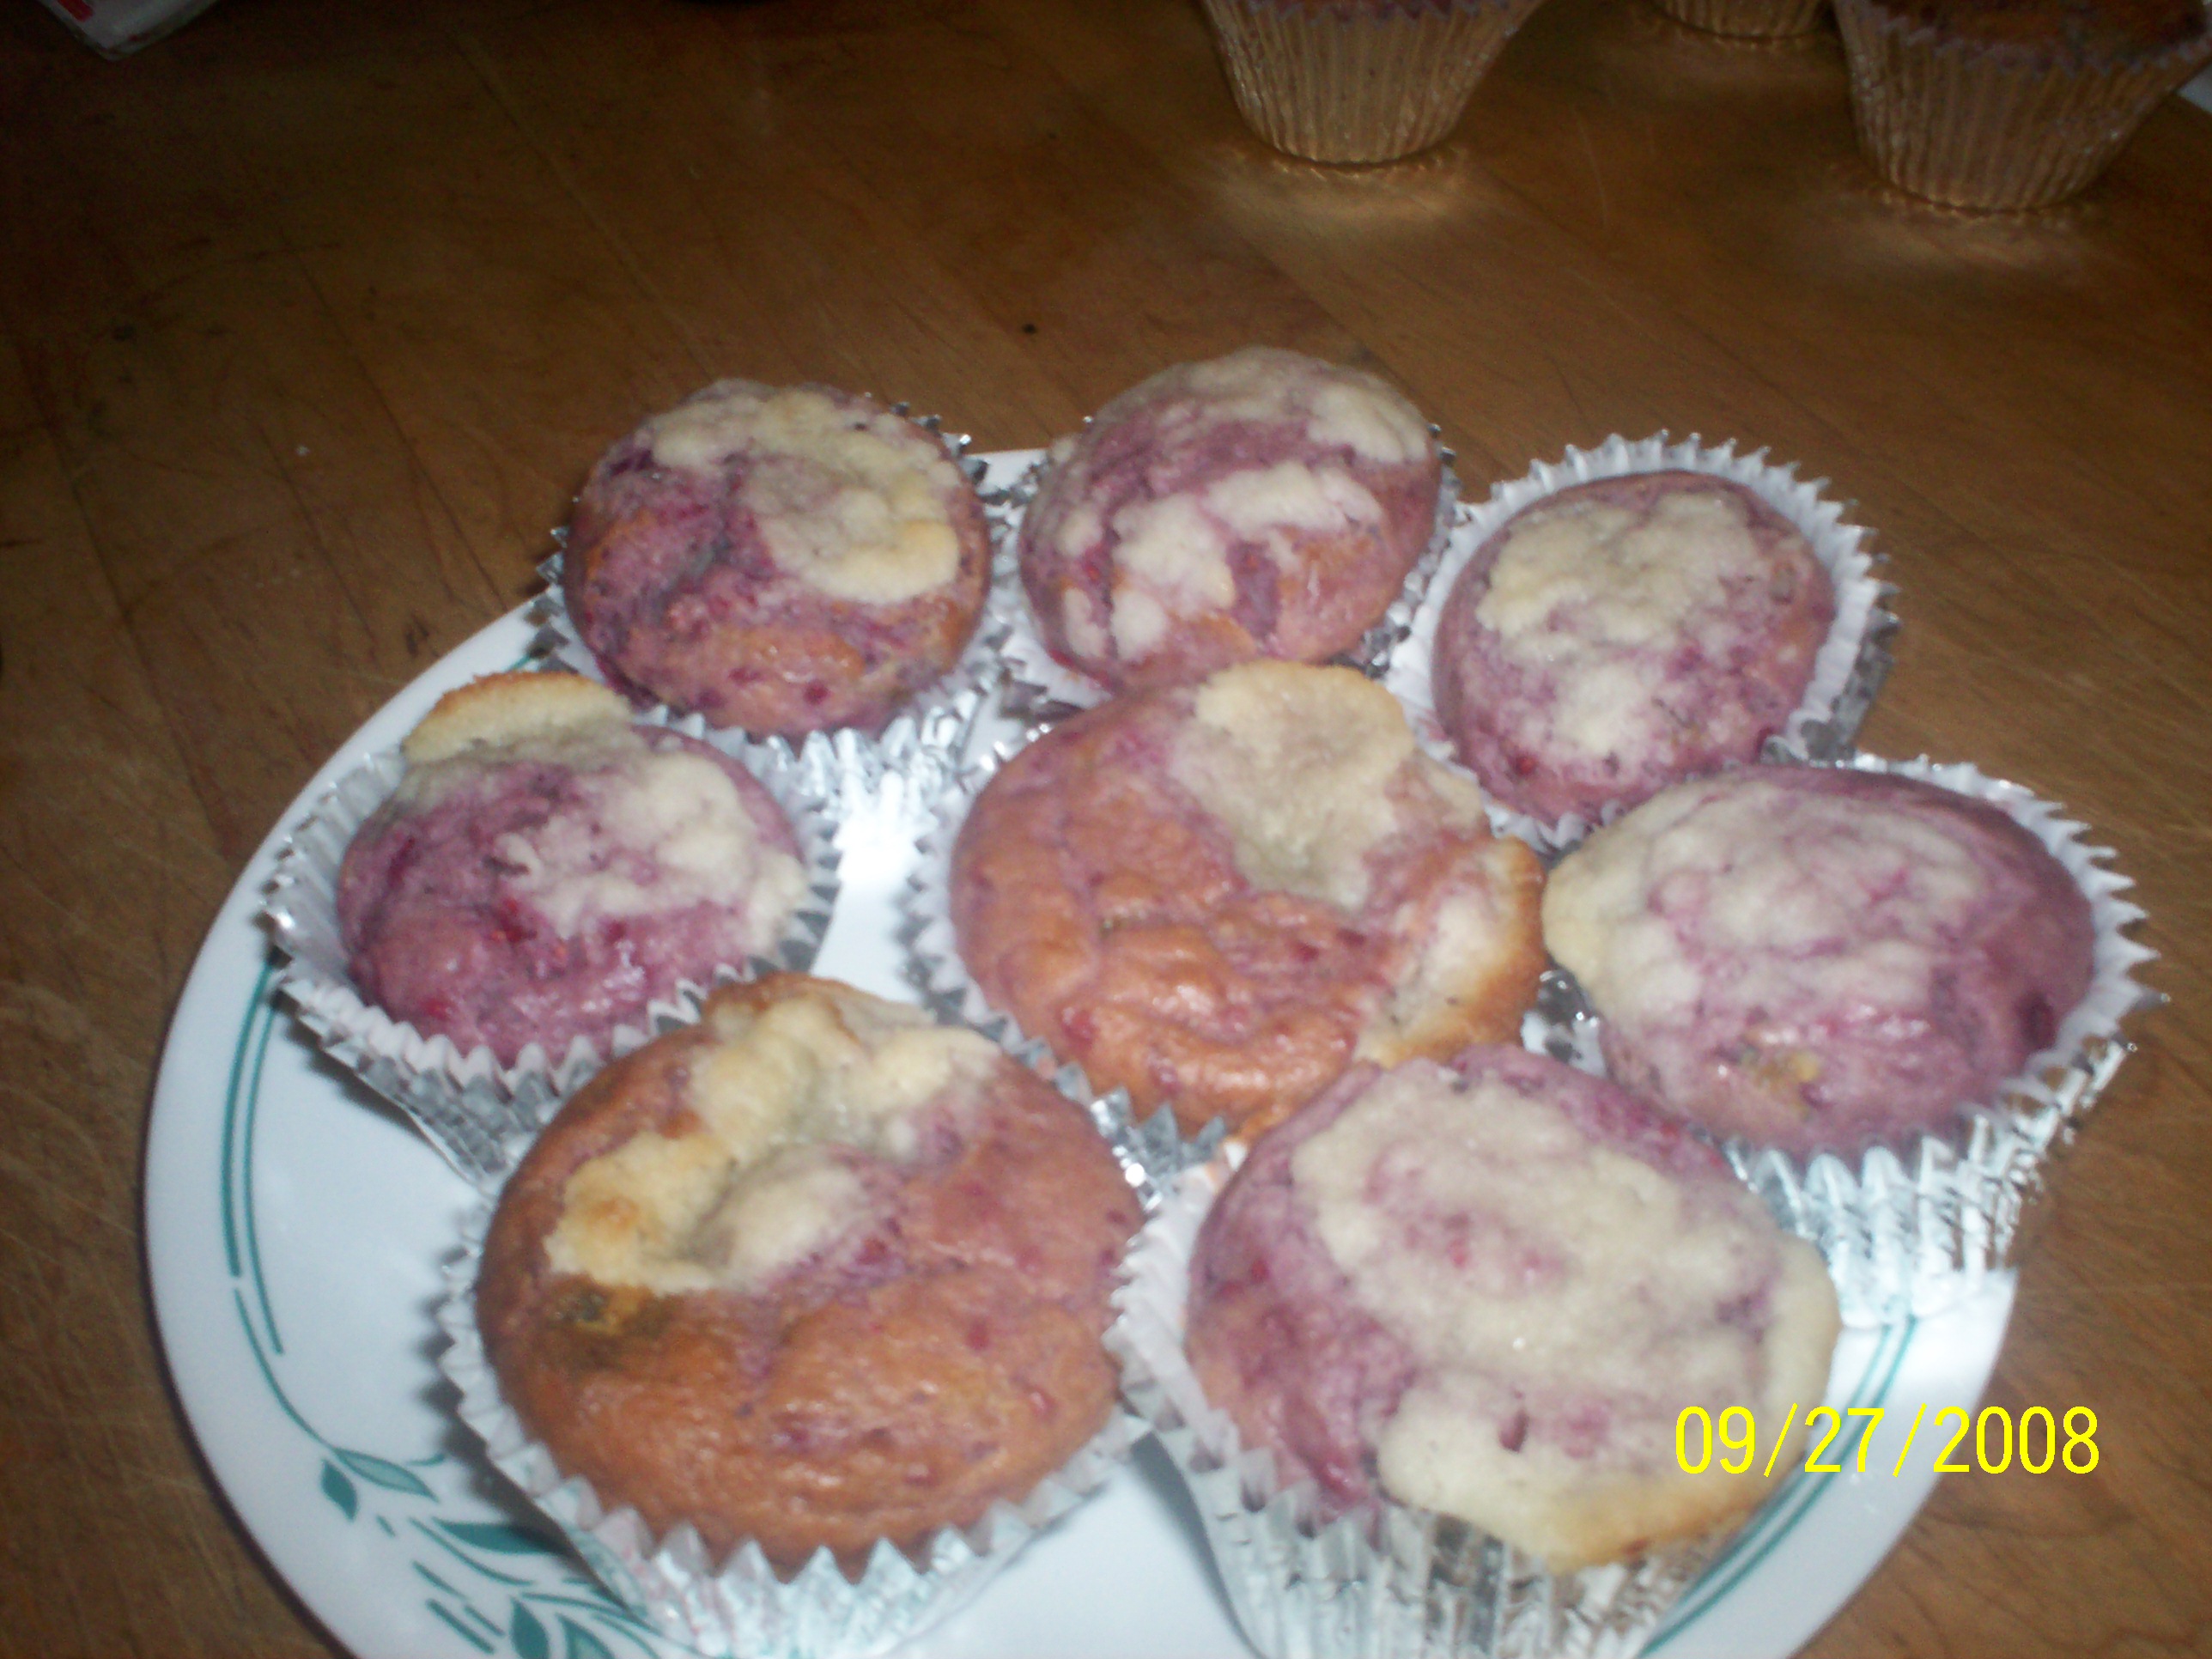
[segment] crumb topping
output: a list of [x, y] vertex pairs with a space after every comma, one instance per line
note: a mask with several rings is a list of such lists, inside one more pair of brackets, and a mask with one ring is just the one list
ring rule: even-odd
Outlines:
[[644, 431], [657, 465], [708, 473], [738, 463], [738, 502], [753, 515], [768, 552], [779, 568], [835, 598], [872, 605], [896, 605], [951, 582], [958, 570], [959, 543], [950, 501], [962, 483], [957, 468], [936, 441], [889, 410], [868, 415], [815, 387], [769, 388], [742, 381], [724, 381], [646, 423]]
[[934, 1106], [953, 1110], [999, 1056], [997, 1048], [975, 1032], [932, 1024], [921, 1012], [848, 991], [812, 989], [790, 995], [761, 1010], [718, 1004], [708, 1015], [711, 1042], [691, 1067], [688, 1103], [699, 1127], [673, 1137], [647, 1130], [580, 1167], [568, 1182], [561, 1218], [546, 1242], [554, 1270], [665, 1294], [715, 1290], [755, 1291], [865, 1223], [873, 1206], [868, 1163], [910, 1164], [921, 1152], [923, 1115]]
[[1170, 761], [1170, 776], [1229, 830], [1237, 870], [1255, 885], [1358, 910], [1369, 888], [1368, 854], [1398, 827], [1398, 812], [1387, 786], [1415, 753], [1412, 733], [1391, 694], [1352, 672], [1261, 661], [1222, 671], [1199, 690], [1191, 718], [1176, 734]]
[[1647, 512], [1584, 500], [1530, 514], [1511, 526], [1475, 615], [1498, 635], [1508, 659], [1545, 670], [1559, 689], [1551, 728], [1561, 744], [1584, 755], [1599, 756], [1664, 738], [1665, 710], [1660, 696], [1680, 645], [1686, 641], [1708, 658], [1723, 658], [1736, 620], [1722, 601], [1729, 588], [1760, 581], [1775, 556], [1760, 547], [1743, 504], [1730, 492], [1686, 489], [1664, 495]]
[[1684, 1406], [1769, 1407], [1824, 1387], [1826, 1347], [1802, 1339], [1834, 1325], [1825, 1269], [1808, 1246], [1781, 1237], [1754, 1195], [1723, 1178], [1688, 1182], [1590, 1136], [1558, 1106], [1506, 1075], [1464, 1078], [1430, 1062], [1413, 1062], [1389, 1072], [1292, 1157], [1292, 1179], [1321, 1238], [1362, 1307], [1413, 1356], [1414, 1376], [1379, 1431], [1376, 1452], [1383, 1487], [1401, 1501], [1458, 1516], [1541, 1553], [1568, 1553], [1577, 1495], [1613, 1483], [1674, 1476], [1673, 1425]]

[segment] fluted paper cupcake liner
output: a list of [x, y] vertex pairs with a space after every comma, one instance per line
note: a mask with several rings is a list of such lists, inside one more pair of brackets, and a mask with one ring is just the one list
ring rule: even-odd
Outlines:
[[[840, 819], [885, 811], [910, 814], [921, 810], [956, 769], [978, 713], [1001, 672], [1002, 627], [994, 621], [987, 604], [955, 666], [921, 692], [877, 734], [850, 726], [814, 732], [796, 742], [781, 736], [757, 735], [754, 742], [786, 748], [815, 777], [835, 781], [842, 794], [835, 804]], [[527, 617], [540, 630], [532, 649], [540, 656], [605, 684], [614, 684], [594, 651], [582, 640], [567, 608], [561, 580], [564, 554], [556, 552], [538, 567], [547, 590], [533, 602]], [[937, 416], [909, 417], [939, 436], [971, 483], [981, 485], [986, 463], [968, 453], [967, 437], [944, 432]], [[894, 404], [893, 413], [908, 415], [905, 404]], [[565, 529], [554, 537], [565, 544]]]
[[[582, 1560], [617, 1597], [665, 1635], [703, 1654], [755, 1659], [861, 1659], [907, 1641], [963, 1607], [1038, 1533], [1102, 1486], [1143, 1434], [1143, 1425], [1120, 1407], [1071, 1462], [1017, 1502], [1000, 1501], [971, 1526], [939, 1529], [913, 1556], [879, 1540], [857, 1580], [848, 1579], [825, 1548], [788, 1578], [780, 1577], [752, 1540], [716, 1563], [688, 1523], [656, 1538], [633, 1508], [610, 1508], [586, 1478], [565, 1474], [503, 1399], [476, 1322], [475, 1287], [495, 1201], [489, 1194], [465, 1220], [460, 1256], [447, 1268], [447, 1297], [436, 1317], [450, 1341], [438, 1364], [459, 1392], [459, 1416], [483, 1442], [492, 1464], [561, 1528]], [[1167, 1182], [1212, 1146], [1182, 1141], [1171, 1112], [1159, 1111], [1142, 1126], [1131, 1121], [1126, 1094], [1096, 1098], [1070, 1067], [1047, 1078], [1089, 1115], [1108, 1141], [1147, 1216], [1159, 1210]]]
[[[1614, 434], [1591, 451], [1569, 446], [1560, 462], [1539, 462], [1524, 477], [1494, 485], [1488, 500], [1463, 512], [1384, 681], [1406, 705], [1416, 736], [1433, 756], [1458, 765], [1457, 754], [1437, 714], [1433, 678], [1435, 642], [1440, 618], [1458, 579], [1483, 544], [1510, 520], [1537, 501], [1589, 482], [1661, 471], [1684, 471], [1718, 477], [1747, 489], [1796, 528], [1831, 578], [1837, 612], [1801, 702], [1767, 746], [1769, 757], [1823, 761], [1844, 757], [1891, 667], [1890, 645], [1899, 623], [1886, 605], [1896, 589], [1875, 579], [1870, 532], [1844, 519], [1846, 505], [1824, 495], [1826, 479], [1800, 480], [1796, 465], [1771, 465], [1764, 448], [1740, 454], [1733, 441], [1711, 447], [1695, 436], [1675, 443], [1664, 432], [1635, 442]], [[1595, 824], [1578, 813], [1549, 823], [1492, 800], [1488, 807], [1494, 830], [1516, 836], [1548, 856], [1579, 842]], [[1596, 822], [1618, 815], [1619, 805], [1608, 805]]]
[[1779, 39], [1806, 33], [1816, 27], [1825, 0], [1654, 0], [1661, 10], [1679, 21], [1711, 33], [1741, 39]]
[[1884, 176], [1904, 191], [1948, 205], [1987, 210], [2023, 210], [2055, 204], [2087, 188], [2117, 155], [2157, 102], [2184, 82], [2212, 55], [2212, 28], [2189, 42], [2126, 61], [2070, 61], [2057, 52], [1951, 38], [1868, 0], [1836, 0], [1848, 63], [1855, 122], [1863, 151]]
[[[1780, 1226], [1812, 1242], [1827, 1261], [1845, 1324], [1866, 1328], [1937, 1313], [1978, 1292], [1990, 1275], [2009, 1265], [2024, 1211], [2045, 1186], [2049, 1160], [2066, 1145], [2131, 1049], [2120, 1031], [2124, 1018], [2160, 1000], [2131, 975], [2156, 954], [2125, 935], [2145, 912], [2120, 896], [2133, 883], [2105, 866], [2111, 849], [2086, 844], [2086, 828], [2017, 785], [1990, 778], [1970, 765], [1886, 760], [1861, 754], [1843, 763], [1859, 770], [1913, 777], [1996, 805], [2031, 833], [2070, 875], [2089, 902], [2094, 929], [2092, 984], [2060, 1025], [2052, 1042], [1985, 1103], [1962, 1103], [1957, 1125], [1849, 1157], [1826, 1152], [1806, 1158], [1732, 1137], [1720, 1145], [1733, 1169], [1766, 1203]], [[1552, 969], [1524, 1025], [1525, 1044], [1604, 1076], [1600, 1021], [1571, 975]]]
[[1269, 1450], [1245, 1449], [1233, 1420], [1209, 1405], [1183, 1352], [1190, 1258], [1202, 1219], [1236, 1164], [1235, 1147], [1183, 1176], [1131, 1251], [1108, 1343], [1122, 1364], [1124, 1392], [1155, 1431], [1188, 1486], [1233, 1611], [1249, 1641], [1268, 1659], [1528, 1659], [1633, 1655], [1711, 1559], [1717, 1546], [1708, 1540], [1654, 1551], [1638, 1560], [1554, 1575], [1534, 1559], [1459, 1521], [1386, 1501], [1321, 1523], [1317, 1490], [1310, 1483], [1283, 1486]]
[[1236, 105], [1248, 125], [1271, 146], [1295, 155], [1327, 163], [1372, 163], [1395, 160], [1441, 142], [1457, 123], [1475, 87], [1538, 0], [1405, 0], [1391, 4], [1333, 4], [1319, 0], [1204, 0]]
[[358, 830], [397, 789], [407, 768], [397, 748], [377, 754], [334, 784], [285, 842], [268, 887], [261, 915], [288, 961], [279, 987], [325, 1051], [405, 1111], [462, 1176], [480, 1185], [502, 1179], [523, 1146], [564, 1098], [604, 1064], [675, 1026], [696, 1022], [703, 999], [715, 986], [780, 969], [803, 969], [811, 965], [828, 927], [837, 890], [841, 780], [823, 765], [805, 763], [784, 744], [752, 743], [739, 733], [712, 730], [697, 716], [674, 718], [657, 709], [637, 722], [699, 738], [738, 760], [766, 787], [793, 826], [805, 871], [805, 894], [769, 956], [718, 965], [707, 983], [680, 982], [671, 997], [650, 1003], [639, 1024], [617, 1026], [606, 1055], [583, 1036], [556, 1057], [532, 1044], [509, 1066], [502, 1066], [487, 1045], [464, 1053], [448, 1036], [427, 1035], [365, 1000], [349, 975], [337, 908], [338, 879], [345, 853]]
[[[1113, 695], [1107, 686], [1054, 659], [1036, 626], [1020, 575], [1018, 546], [1021, 526], [1050, 462], [1041, 458], [1004, 490], [986, 499], [997, 544], [986, 621], [1002, 644], [1008, 712], [1024, 720], [1044, 725], [1103, 702]], [[1380, 679], [1411, 629], [1414, 615], [1443, 557], [1461, 505], [1453, 451], [1442, 449], [1443, 470], [1431, 539], [1411, 567], [1397, 596], [1352, 648], [1330, 660]]]

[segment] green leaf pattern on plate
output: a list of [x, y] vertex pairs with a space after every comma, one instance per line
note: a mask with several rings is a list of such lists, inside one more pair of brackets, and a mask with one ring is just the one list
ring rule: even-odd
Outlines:
[[[283, 1358], [268, 1287], [261, 1273], [250, 1177], [263, 1058], [283, 1018], [274, 994], [274, 967], [264, 967], [247, 1006], [225, 1107], [222, 1197], [235, 1308], [249, 1346], [279, 1408], [316, 1449], [320, 1492], [349, 1523], [374, 1521], [375, 1534], [409, 1551], [416, 1577], [435, 1592], [424, 1595], [424, 1609], [477, 1652], [528, 1659], [665, 1659], [680, 1651], [602, 1586], [556, 1530], [485, 1514], [483, 1500], [469, 1491], [480, 1472], [439, 1453], [406, 1462], [335, 1443], [308, 1420], [285, 1393], [276, 1369]], [[595, 1567], [614, 1569], [611, 1583], [625, 1585], [626, 1576], [592, 1540]], [[471, 1571], [454, 1573], [456, 1561]]]

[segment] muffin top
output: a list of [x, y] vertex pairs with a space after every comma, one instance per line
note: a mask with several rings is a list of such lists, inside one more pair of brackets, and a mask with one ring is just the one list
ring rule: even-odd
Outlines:
[[1534, 920], [1542, 872], [1526, 846], [1489, 835], [1478, 787], [1419, 753], [1394, 697], [1351, 670], [1259, 662], [1222, 671], [1203, 684], [1125, 696], [1057, 727], [1011, 760], [975, 802], [953, 852], [950, 906], [962, 957], [987, 997], [1105, 1087], [1127, 1086], [1140, 1111], [1165, 1101], [1192, 1129], [1220, 1115], [1249, 1134], [1313, 1096], [1358, 1057], [1386, 1062], [1515, 1030], [1544, 964]]
[[715, 994], [699, 1026], [670, 1033], [599, 1073], [550, 1124], [505, 1189], [487, 1240], [477, 1295], [478, 1320], [505, 1398], [566, 1474], [585, 1474], [608, 1505], [632, 1505], [657, 1534], [689, 1521], [717, 1558], [748, 1538], [785, 1570], [823, 1547], [854, 1562], [882, 1538], [908, 1548], [939, 1527], [972, 1523], [997, 1499], [1018, 1499], [1073, 1455], [1104, 1421], [1115, 1384], [1101, 1342], [1114, 1271], [1139, 1212], [1113, 1157], [1079, 1110], [981, 1036], [830, 981], [779, 975]]
[[1639, 801], [1669, 782], [1756, 756], [1801, 702], [1836, 611], [1832, 583], [1804, 537], [1774, 509], [1741, 484], [1698, 472], [1667, 471], [1601, 480], [1559, 492], [1516, 514], [1476, 552], [1449, 597], [1437, 631], [1435, 677], [1438, 716], [1462, 757], [1496, 797], [1548, 822], [1571, 812], [1593, 819], [1606, 805]]
[[988, 537], [974, 490], [937, 435], [865, 398], [817, 386], [777, 388], [736, 380], [719, 381], [642, 424], [599, 459], [578, 498], [562, 582], [580, 634], [625, 684], [720, 724], [793, 735], [837, 725], [879, 726], [901, 702], [949, 670], [974, 627], [988, 575]]
[[1798, 1152], [1856, 1152], [1875, 1142], [1945, 1127], [2048, 1047], [2090, 984], [2094, 935], [2087, 900], [2058, 861], [1998, 806], [1907, 777], [1838, 769], [1761, 766], [1674, 787], [1593, 836], [1554, 870], [1543, 904], [1545, 938], [1556, 958], [1578, 977], [1600, 1017], [1607, 1064], [1622, 1084], [1714, 1132]]
[[1516, 1048], [1474, 1048], [1445, 1065], [1415, 1060], [1379, 1074], [1364, 1067], [1261, 1140], [1206, 1219], [1194, 1254], [1188, 1349], [1210, 1403], [1229, 1412], [1246, 1441], [1273, 1449], [1285, 1482], [1314, 1480], [1331, 1514], [1382, 1498], [1463, 1519], [1564, 1571], [1709, 1532], [1743, 1516], [1765, 1495], [1756, 1473], [1686, 1474], [1676, 1459], [1674, 1425], [1686, 1407], [1750, 1409], [1763, 1426], [1822, 1397], [1838, 1323], [1835, 1295], [1817, 1252], [1787, 1237], [1712, 1151], [1613, 1085]]
[[2160, 52], [2203, 38], [2208, 14], [2201, 0], [1884, 0], [1890, 9], [1923, 26], [1969, 40], [2056, 52], [2076, 60], [2125, 58]]
[[1219, 359], [1172, 367], [1113, 399], [1079, 434], [1060, 441], [1022, 525], [1022, 571], [1032, 611], [1054, 656], [1116, 690], [1189, 681], [1228, 664], [1264, 655], [1314, 661], [1352, 647], [1389, 605], [1433, 531], [1441, 454], [1419, 410], [1376, 377], [1285, 350], [1254, 346]]
[[621, 696], [577, 675], [511, 673], [480, 679], [446, 695], [402, 744], [408, 767], [396, 792], [357, 831], [340, 869], [337, 905], [349, 975], [365, 998], [427, 1035], [446, 1035], [464, 1054], [482, 1045], [509, 1066], [532, 1043], [557, 1062], [578, 1037], [605, 1049], [617, 1024], [641, 1023], [649, 1003], [775, 947], [806, 890], [796, 838], [775, 800], [740, 763], [693, 738], [635, 724]]

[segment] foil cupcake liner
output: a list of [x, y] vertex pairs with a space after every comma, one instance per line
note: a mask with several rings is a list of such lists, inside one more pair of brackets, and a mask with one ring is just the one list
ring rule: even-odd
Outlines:
[[[781, 736], [757, 736], [754, 742], [788, 749], [811, 775], [836, 783], [838, 816], [846, 819], [886, 809], [911, 809], [927, 802], [951, 776], [984, 702], [1000, 675], [1003, 627], [994, 621], [987, 601], [973, 635], [953, 667], [873, 734], [851, 726], [813, 732], [797, 743]], [[584, 642], [566, 605], [561, 579], [565, 554], [558, 551], [540, 562], [538, 574], [547, 585], [526, 615], [538, 629], [532, 654], [604, 684], [613, 684], [596, 653]], [[987, 465], [969, 452], [966, 436], [945, 433], [934, 416], [909, 417], [939, 438], [972, 484], [981, 486]], [[662, 704], [671, 720], [684, 718], [681, 712]], [[566, 528], [555, 532], [556, 542], [566, 544]], [[907, 416], [907, 405], [893, 404], [892, 412]]]
[[[1041, 457], [1006, 489], [986, 498], [996, 540], [992, 584], [986, 606], [987, 624], [999, 639], [1005, 667], [1006, 707], [1016, 718], [1042, 726], [1103, 702], [1114, 695], [1109, 687], [1054, 659], [1034, 623], [1020, 574], [1018, 545], [1022, 523], [1051, 463]], [[1442, 447], [1443, 467], [1431, 537], [1410, 568], [1398, 595], [1352, 648], [1329, 660], [1380, 679], [1412, 628], [1414, 615], [1443, 558], [1461, 506], [1455, 453]]]
[[[1433, 666], [1437, 626], [1455, 583], [1481, 546], [1510, 519], [1539, 501], [1589, 482], [1659, 471], [1686, 471], [1722, 477], [1749, 489], [1801, 532], [1832, 580], [1837, 613], [1801, 702], [1766, 746], [1767, 758], [1826, 761], [1849, 757], [1853, 739], [1892, 665], [1890, 646], [1899, 623], [1887, 605], [1895, 589], [1876, 579], [1869, 530], [1844, 520], [1846, 505], [1825, 496], [1826, 479], [1801, 480], [1796, 465], [1773, 465], [1764, 448], [1740, 454], [1734, 441], [1707, 447], [1695, 435], [1676, 443], [1662, 434], [1632, 442], [1615, 434], [1591, 451], [1569, 446], [1559, 462], [1540, 462], [1521, 478], [1498, 483], [1481, 505], [1463, 509], [1413, 623], [1405, 647], [1395, 655], [1384, 681], [1406, 706], [1416, 736], [1433, 756], [1458, 766], [1458, 756], [1436, 712]], [[1577, 813], [1548, 823], [1492, 800], [1488, 806], [1494, 830], [1518, 836], [1548, 857], [1577, 843], [1596, 824]], [[1607, 822], [1620, 808], [1609, 804], [1596, 822]]]
[[1233, 1420], [1209, 1404], [1183, 1353], [1184, 1321], [1191, 1255], [1202, 1219], [1234, 1168], [1237, 1148], [1225, 1147], [1212, 1160], [1182, 1175], [1130, 1253], [1108, 1343], [1122, 1364], [1124, 1393], [1156, 1432], [1188, 1487], [1233, 1611], [1248, 1640], [1267, 1659], [1437, 1659], [1477, 1654], [1497, 1659], [1567, 1659], [1633, 1654], [1715, 1555], [1717, 1540], [1668, 1547], [1632, 1561], [1553, 1575], [1539, 1561], [1462, 1522], [1386, 1502], [1322, 1522], [1312, 1484], [1282, 1485], [1271, 1451], [1245, 1449]]
[[532, 1044], [512, 1066], [501, 1066], [488, 1046], [464, 1052], [447, 1036], [428, 1036], [364, 999], [350, 979], [336, 908], [339, 873], [347, 848], [362, 825], [396, 790], [407, 769], [398, 749], [379, 752], [332, 786], [284, 842], [264, 896], [261, 918], [288, 958], [279, 988], [325, 1051], [404, 1111], [460, 1174], [479, 1186], [500, 1181], [557, 1104], [603, 1065], [670, 1029], [696, 1021], [703, 999], [716, 986], [772, 970], [811, 967], [826, 933], [838, 890], [838, 791], [782, 744], [762, 744], [658, 709], [636, 722], [702, 739], [744, 764], [775, 799], [794, 830], [805, 873], [805, 893], [770, 956], [719, 965], [706, 984], [682, 981], [670, 998], [650, 1003], [640, 1024], [617, 1026], [605, 1056], [586, 1037], [556, 1057]]
[[2072, 60], [2063, 52], [1958, 40], [1867, 0], [1836, 0], [1848, 64], [1855, 123], [1863, 150], [1885, 178], [1904, 191], [1947, 205], [1984, 210], [2020, 210], [2056, 204], [2087, 188], [2125, 144], [2154, 105], [2212, 58], [2212, 29], [2190, 42], [2124, 61]]
[[[1765, 1201], [1780, 1226], [1811, 1242], [1827, 1261], [1846, 1326], [1869, 1327], [1937, 1314], [1980, 1291], [1989, 1277], [2010, 1265], [2024, 1212], [2045, 1185], [2051, 1159], [2066, 1146], [2132, 1048], [2120, 1031], [2124, 1018], [2161, 1000], [2131, 975], [2157, 954], [2125, 935], [2145, 911], [2120, 896], [2133, 883], [2105, 866], [2112, 850], [2086, 843], [2086, 827], [2017, 785], [1989, 777], [1972, 766], [1857, 755], [1838, 765], [1921, 780], [1996, 805], [2031, 833], [2070, 875], [2090, 903], [2094, 932], [2092, 981], [2083, 999], [2061, 1024], [2052, 1042], [1986, 1103], [1962, 1103], [1958, 1126], [1896, 1145], [1878, 1144], [1853, 1158], [1826, 1152], [1806, 1158], [1732, 1137], [1719, 1143], [1731, 1167]], [[1523, 1044], [1600, 1075], [1607, 1074], [1599, 1041], [1602, 1024], [1572, 975], [1555, 968], [1545, 975], [1535, 1009], [1524, 1019]]]
[[962, 961], [950, 908], [951, 859], [959, 835], [972, 806], [989, 781], [1036, 732], [1034, 728], [1023, 738], [997, 744], [963, 771], [937, 799], [934, 823], [917, 840], [919, 860], [901, 896], [904, 916], [900, 932], [908, 948], [907, 975], [933, 1012], [970, 1026], [1018, 1056], [1027, 1058], [1050, 1052], [1048, 1042], [1024, 1032], [1014, 1017], [993, 1005]]
[[[788, 1579], [778, 1576], [756, 1542], [748, 1541], [717, 1564], [688, 1523], [656, 1538], [633, 1508], [608, 1506], [586, 1478], [565, 1474], [506, 1402], [484, 1352], [475, 1312], [475, 1286], [496, 1194], [488, 1194], [464, 1221], [461, 1254], [447, 1269], [447, 1297], [436, 1316], [450, 1342], [437, 1363], [459, 1393], [459, 1417], [483, 1441], [491, 1464], [560, 1528], [582, 1561], [615, 1596], [664, 1634], [702, 1654], [757, 1659], [861, 1659], [904, 1643], [963, 1607], [1037, 1534], [1101, 1487], [1143, 1435], [1143, 1424], [1120, 1407], [1074, 1458], [1018, 1502], [1001, 1501], [969, 1527], [941, 1528], [912, 1558], [886, 1540], [877, 1543], [857, 1581], [848, 1578], [825, 1548]], [[1171, 1112], [1159, 1111], [1140, 1126], [1131, 1120], [1126, 1093], [1094, 1097], [1073, 1066], [1053, 1073], [1046, 1061], [1034, 1067], [1085, 1111], [1111, 1147], [1147, 1217], [1160, 1210], [1168, 1184], [1194, 1161], [1212, 1155], [1213, 1139], [1184, 1142]]]
[[1395, 4], [1335, 4], [1319, 0], [1203, 0], [1235, 101], [1248, 126], [1273, 148], [1309, 160], [1335, 163], [1376, 163], [1399, 159], [1442, 141], [1456, 125], [1475, 87], [1538, 0], [1400, 0]]
[[1781, 39], [1805, 33], [1816, 27], [1826, 0], [1654, 0], [1660, 11], [1680, 22], [1710, 33], [1741, 39]]

